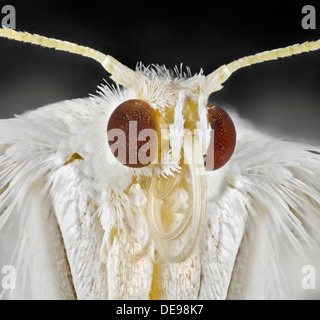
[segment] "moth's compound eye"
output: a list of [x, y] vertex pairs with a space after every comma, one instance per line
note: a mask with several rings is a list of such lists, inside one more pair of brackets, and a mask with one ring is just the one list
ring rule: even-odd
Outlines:
[[132, 99], [124, 102], [117, 107], [113, 112], [110, 117], [107, 128], [108, 143], [113, 154], [120, 163], [132, 168], [141, 168], [150, 164], [158, 154], [158, 128], [157, 113], [147, 102], [136, 99]]
[[211, 127], [212, 131], [209, 144], [205, 158], [205, 162], [206, 170], [210, 171], [218, 169], [225, 165], [231, 157], [234, 151], [236, 143], [236, 132], [234, 124], [230, 116], [222, 109], [209, 103], [208, 102], [207, 107], [208, 108], [207, 113], [208, 120]]

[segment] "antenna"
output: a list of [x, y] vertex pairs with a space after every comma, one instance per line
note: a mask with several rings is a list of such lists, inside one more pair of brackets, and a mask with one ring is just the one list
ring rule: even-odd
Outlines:
[[135, 72], [122, 64], [111, 56], [102, 53], [91, 48], [73, 43], [52, 38], [49, 38], [35, 34], [31, 34], [26, 32], [22, 32], [7, 28], [0, 28], [0, 37], [37, 45], [47, 48], [52, 48], [58, 50], [80, 55], [90, 58], [100, 63], [106, 71], [107, 70], [111, 75], [111, 79], [115, 81], [115, 82], [128, 88], [133, 86], [137, 79], [137, 76]]
[[222, 88], [222, 84], [236, 71], [242, 68], [255, 64], [273, 60], [307, 52], [318, 50], [320, 49], [320, 40], [312, 42], [306, 42], [302, 44], [297, 44], [295, 45], [269, 51], [267, 51], [239, 59], [232, 62], [226, 65], [223, 65], [210, 74], [206, 78], [206, 85], [208, 89], [214, 88], [210, 91], [212, 92], [220, 90]]

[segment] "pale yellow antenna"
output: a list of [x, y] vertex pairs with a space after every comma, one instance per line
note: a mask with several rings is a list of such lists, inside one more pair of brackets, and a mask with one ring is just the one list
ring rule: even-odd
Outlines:
[[206, 77], [206, 87], [208, 92], [212, 92], [220, 90], [222, 88], [222, 84], [236, 71], [242, 68], [255, 64], [286, 57], [306, 52], [314, 51], [320, 49], [320, 40], [312, 42], [307, 42], [302, 44], [298, 44], [284, 48], [277, 49], [260, 53], [239, 59], [228, 64], [220, 67]]
[[136, 73], [132, 70], [125, 66], [109, 55], [106, 55], [100, 52], [85, 46], [78, 45], [74, 43], [59, 40], [25, 32], [21, 32], [6, 28], [7, 29], [0, 28], [0, 37], [37, 45], [48, 48], [52, 48], [57, 50], [64, 51], [84, 56], [93, 59], [101, 64], [105, 70], [106, 70], [112, 75], [109, 77], [117, 83], [126, 87], [132, 87], [137, 79]]

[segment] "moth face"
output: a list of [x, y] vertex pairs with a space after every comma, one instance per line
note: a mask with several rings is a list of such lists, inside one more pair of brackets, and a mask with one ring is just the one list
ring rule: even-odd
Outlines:
[[109, 146], [114, 156], [121, 164], [130, 168], [142, 168], [153, 165], [161, 169], [162, 166], [173, 164], [181, 167], [185, 161], [183, 153], [185, 139], [197, 140], [202, 146], [202, 152], [203, 160], [201, 164], [205, 166], [207, 171], [212, 171], [220, 168], [225, 165], [232, 155], [236, 141], [236, 133], [234, 125], [228, 114], [222, 109], [207, 102], [207, 92], [202, 88], [204, 79], [202, 74], [187, 77], [177, 72], [175, 74], [164, 69], [149, 70], [145, 68], [144, 73], [140, 72], [140, 78], [135, 87], [125, 90], [132, 91], [132, 98], [124, 101], [114, 108], [108, 121], [107, 132]]

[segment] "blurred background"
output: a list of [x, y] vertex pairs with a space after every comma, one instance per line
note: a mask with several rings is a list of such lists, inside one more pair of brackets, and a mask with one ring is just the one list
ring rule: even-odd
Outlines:
[[[221, 65], [250, 54], [312, 40], [320, 39], [320, 17], [316, 30], [305, 30], [301, 27], [302, 7], [307, 4], [314, 5], [320, 15], [320, 3], [316, 1], [261, 1], [257, 2], [211, 1], [160, 1], [154, 2], [130, 1], [22, 1], [6, 1], [16, 8], [16, 19], [17, 29], [73, 42], [91, 47], [113, 56], [121, 62], [134, 69], [139, 60], [146, 65], [153, 63], [164, 64], [171, 68], [182, 62], [196, 74], [202, 67], [206, 75]], [[225, 108], [232, 108], [263, 130], [272, 131], [283, 137], [318, 144], [320, 135], [320, 52], [315, 52], [258, 65], [238, 71], [225, 83], [224, 89], [210, 97], [213, 102]], [[100, 65], [93, 61], [82, 57], [6, 40], [0, 38], [0, 118], [9, 118], [28, 110], [62, 100], [83, 97], [95, 92], [97, 86], [109, 76]]]

